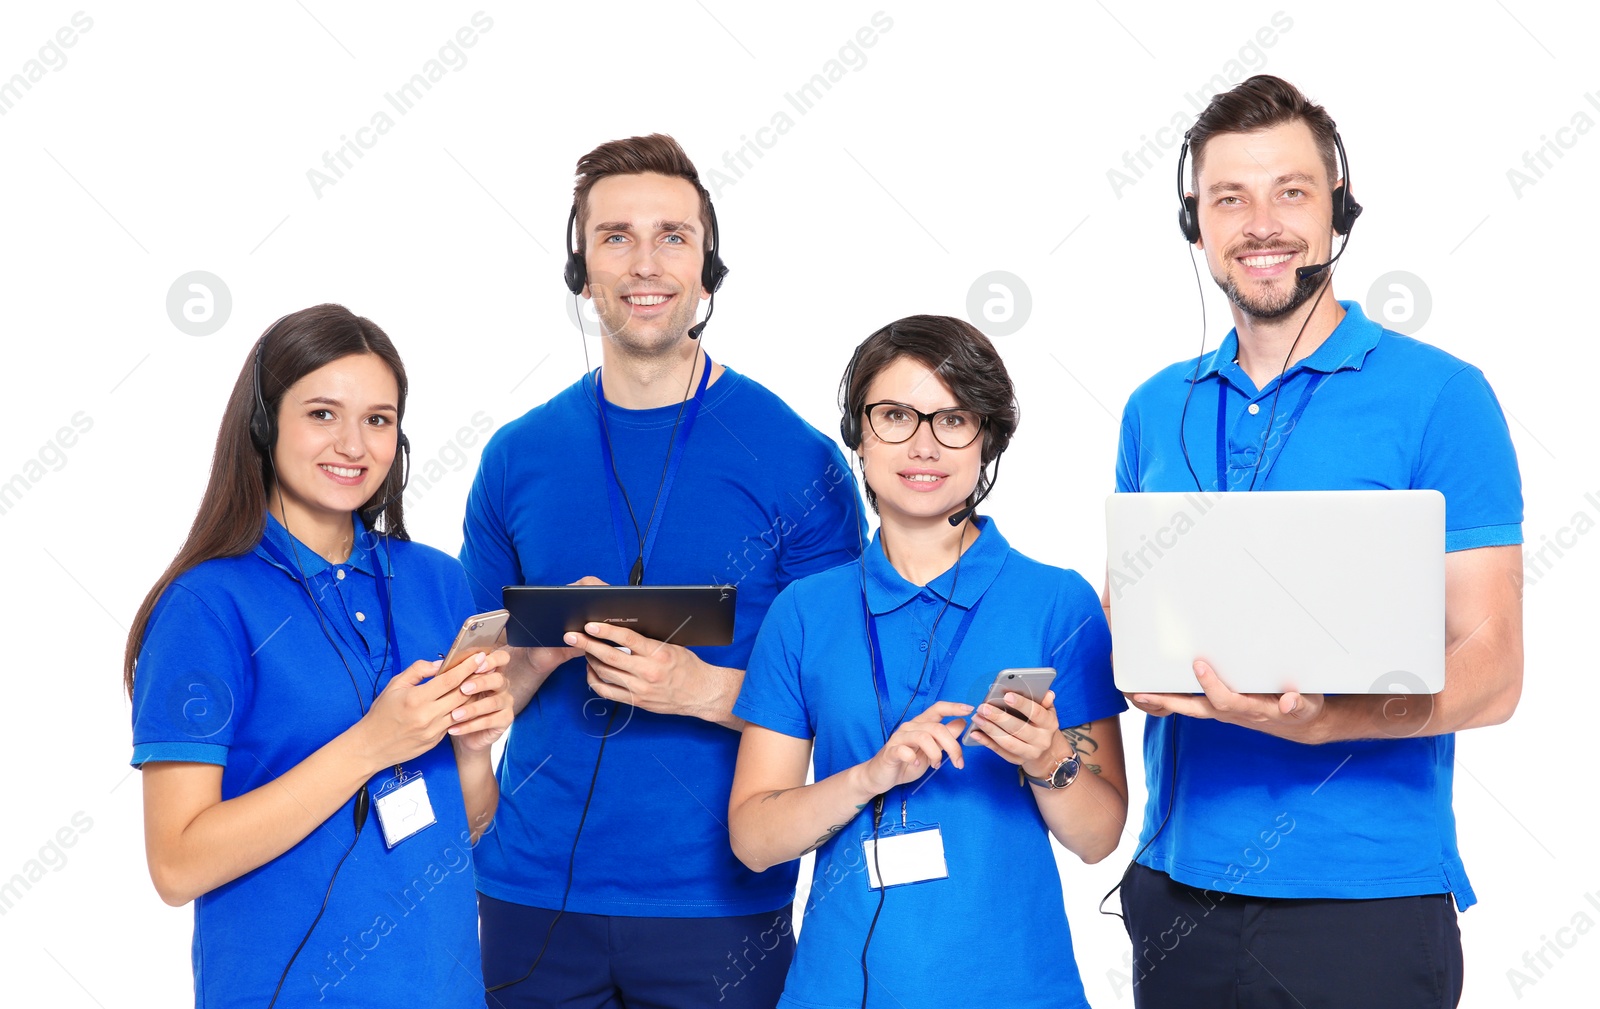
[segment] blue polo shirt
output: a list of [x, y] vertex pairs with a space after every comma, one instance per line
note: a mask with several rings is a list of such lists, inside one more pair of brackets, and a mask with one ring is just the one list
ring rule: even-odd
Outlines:
[[[1287, 898], [1369, 898], [1451, 892], [1462, 910], [1476, 901], [1458, 852], [1452, 803], [1454, 734], [1305, 745], [1221, 722], [1177, 717], [1146, 719], [1145, 758], [1148, 797], [1141, 846], [1154, 835], [1170, 805], [1170, 821], [1139, 861], [1186, 884], [1218, 891]], [[1316, 352], [1287, 370], [1255, 490], [1436, 489], [1446, 497], [1446, 551], [1521, 543], [1522, 500], [1515, 452], [1498, 402], [1481, 371], [1434, 347], [1379, 327], [1353, 302], [1342, 302], [1346, 317]], [[1233, 331], [1200, 365], [1184, 428], [1191, 463], [1205, 489], [1239, 491], [1249, 488], [1279, 379], [1258, 390], [1236, 361], [1238, 337]], [[1179, 419], [1196, 365], [1193, 359], [1162, 371], [1133, 392], [1123, 414], [1116, 481], [1118, 492], [1194, 490], [1178, 441]], [[1176, 792], [1172, 788], [1173, 733], [1178, 733]]]
[[[890, 565], [876, 536], [858, 564], [847, 564], [797, 582], [779, 596], [760, 632], [735, 712], [751, 722], [792, 737], [811, 740], [816, 781], [870, 759], [883, 745], [862, 596], [877, 623], [888, 692], [883, 706], [890, 721], [909, 703], [908, 719], [939, 699], [979, 704], [996, 673], [1005, 668], [1054, 667], [1059, 722], [1070, 727], [1115, 715], [1127, 706], [1111, 680], [1109, 631], [1096, 593], [1078, 573], [1035, 562], [1011, 548], [991, 518], [959, 563], [924, 587], [908, 582]], [[907, 822], [940, 826], [949, 877], [889, 888], [868, 951], [872, 1006], [967, 1007], [996, 983], [1004, 997], [977, 999], [1018, 1007], [1085, 1007], [1050, 836], [1030, 788], [1020, 782], [1016, 767], [977, 744], [964, 747], [965, 768], [946, 765], [888, 794], [883, 823], [899, 823], [901, 799], [907, 799]], [[860, 955], [880, 894], [869, 888], [861, 842], [872, 834], [870, 805], [816, 853], [814, 878], [795, 955], [780, 1005], [801, 1009], [860, 1006]], [[930, 646], [939, 661], [916, 690]], [[966, 635], [954, 641], [969, 611]]]
[[[225, 801], [270, 783], [357, 722], [377, 689], [416, 660], [437, 658], [473, 605], [457, 561], [425, 545], [374, 536], [356, 520], [356, 542], [347, 563], [331, 564], [291, 536], [269, 514], [264, 537], [301, 569], [286, 567], [261, 546], [241, 556], [208, 560], [176, 578], [154, 607], [138, 659], [133, 700], [133, 765], [173, 760], [222, 766], [222, 796]], [[373, 812], [331, 890], [326, 910], [286, 978], [277, 1004], [388, 1008], [422, 999], [430, 1006], [482, 1006], [470, 836], [453, 748], [448, 738], [403, 767], [421, 773], [438, 822], [388, 850]], [[353, 799], [281, 856], [197, 898], [192, 953], [197, 1007], [263, 1007], [329, 890], [329, 880], [354, 836]], [[388, 573], [398, 655], [387, 655], [385, 621], [375, 585], [378, 572]], [[307, 590], [317, 598], [327, 628], [349, 665], [349, 674], [321, 630]], [[373, 778], [373, 793], [392, 771]]]
[[[793, 901], [795, 866], [754, 874], [733, 856], [725, 822], [739, 733], [695, 717], [658, 714], [601, 699], [588, 688], [581, 657], [556, 669], [516, 720], [500, 766], [501, 798], [495, 829], [480, 841], [476, 857], [479, 889], [497, 899], [548, 910], [561, 907], [574, 840], [609, 719], [611, 726], [577, 851], [568, 909], [581, 913], [650, 917], [711, 917], [761, 913]], [[743, 670], [762, 618], [780, 590], [795, 578], [854, 558], [860, 545], [857, 487], [837, 447], [762, 386], [728, 368], [708, 388], [661, 512], [659, 532], [645, 567], [645, 584], [735, 584], [738, 590], [733, 645], [693, 649], [707, 663]], [[591, 574], [611, 584], [626, 584], [635, 553], [621, 554], [606, 493], [610, 474], [590, 375], [498, 431], [486, 446], [467, 504], [461, 558], [481, 607], [498, 607], [505, 585], [561, 585]], [[628, 411], [607, 403], [606, 414], [619, 473], [645, 529], [680, 406]]]

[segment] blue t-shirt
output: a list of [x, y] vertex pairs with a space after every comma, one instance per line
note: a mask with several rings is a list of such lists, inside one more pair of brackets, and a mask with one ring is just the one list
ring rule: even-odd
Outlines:
[[[268, 516], [265, 537], [302, 570], [287, 568], [260, 546], [241, 556], [206, 561], [175, 579], [153, 609], [136, 667], [133, 713], [133, 766], [164, 760], [221, 765], [224, 801], [274, 781], [358, 721], [390, 677], [417, 660], [438, 658], [473, 605], [457, 561], [429, 546], [373, 536], [356, 520], [356, 542], [347, 563], [330, 564]], [[374, 810], [338, 874], [325, 910], [285, 980], [277, 1005], [389, 1008], [421, 999], [430, 1006], [482, 1006], [470, 836], [453, 748], [448, 739], [403, 766], [406, 774], [421, 772], [437, 822], [388, 850]], [[329, 880], [354, 837], [353, 798], [281, 856], [197, 898], [192, 953], [197, 1007], [265, 1006], [329, 889]], [[375, 578], [388, 570], [398, 655], [390, 654]], [[317, 598], [328, 634], [338, 643], [349, 672], [325, 637], [307, 590]], [[393, 774], [386, 770], [372, 779], [372, 794]]]
[[[1148, 718], [1144, 737], [1148, 800], [1141, 846], [1153, 836], [1170, 806], [1170, 821], [1139, 861], [1187, 884], [1217, 891], [1286, 898], [1369, 898], [1451, 892], [1462, 910], [1476, 902], [1457, 849], [1452, 799], [1454, 734], [1305, 745], [1225, 723], [1181, 717]], [[1499, 405], [1481, 371], [1432, 346], [1383, 329], [1352, 302], [1340, 302], [1348, 314], [1318, 350], [1288, 370], [1255, 490], [1436, 489], [1446, 499], [1446, 551], [1521, 543], [1521, 487], [1514, 449]], [[1185, 431], [1190, 463], [1205, 489], [1245, 491], [1250, 483], [1279, 382], [1276, 378], [1259, 390], [1236, 362], [1237, 334], [1232, 332], [1203, 363], [1189, 405]], [[1180, 447], [1177, 427], [1195, 363], [1193, 359], [1162, 371], [1133, 392], [1123, 415], [1117, 472], [1118, 492], [1194, 490]], [[1178, 735], [1176, 794], [1171, 790], [1173, 733]]]
[[[938, 699], [979, 704], [996, 673], [1005, 668], [1055, 667], [1058, 719], [1064, 728], [1115, 715], [1127, 706], [1111, 680], [1109, 631], [1095, 590], [1076, 572], [1040, 564], [1011, 549], [991, 519], [981, 519], [981, 533], [955, 566], [924, 587], [910, 583], [892, 567], [875, 537], [861, 560], [804, 579], [781, 593], [759, 635], [735, 712], [752, 723], [813, 743], [816, 781], [870, 759], [885, 743], [870, 659], [862, 592], [877, 624], [888, 696], [882, 699], [889, 732], [902, 709], [912, 718]], [[964, 747], [964, 769], [948, 764], [887, 794], [882, 823], [898, 824], [903, 799], [908, 823], [940, 826], [949, 877], [889, 888], [868, 951], [872, 1006], [964, 1007], [979, 1002], [1001, 1002], [1013, 1008], [1085, 1006], [1050, 836], [1030, 788], [1020, 781], [1017, 768], [978, 744]], [[869, 888], [862, 842], [873, 834], [871, 804], [819, 849], [798, 946], [780, 1005], [801, 1009], [860, 1006], [859, 959], [880, 893]]]
[[[793, 865], [753, 874], [733, 856], [725, 822], [739, 733], [694, 717], [658, 714], [600, 699], [588, 688], [583, 658], [556, 669], [516, 720], [500, 766], [501, 801], [495, 827], [480, 843], [476, 856], [479, 889], [495, 899], [550, 909], [561, 907], [574, 839], [609, 720], [610, 731], [579, 842], [568, 909], [581, 913], [658, 917], [714, 917], [765, 912], [792, 901], [796, 874]], [[693, 649], [708, 664], [743, 669], [762, 619], [780, 589], [796, 578], [852, 559], [860, 549], [859, 504], [854, 481], [837, 447], [756, 382], [729, 369], [708, 387], [668, 497], [660, 502], [660, 527], [643, 575], [645, 584], [735, 584], [738, 590], [733, 645]], [[481, 607], [499, 607], [503, 585], [563, 585], [588, 575], [625, 585], [637, 551], [621, 554], [608, 501], [610, 475], [590, 375], [503, 428], [487, 443], [467, 505], [461, 558]], [[608, 403], [606, 416], [620, 476], [645, 529], [680, 406], [628, 411]]]

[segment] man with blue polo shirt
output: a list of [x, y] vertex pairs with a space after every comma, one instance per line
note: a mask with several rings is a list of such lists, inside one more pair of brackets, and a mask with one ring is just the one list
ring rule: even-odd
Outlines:
[[467, 506], [462, 557], [481, 608], [499, 607], [502, 586], [563, 584], [586, 578], [614, 584], [734, 584], [738, 591], [733, 645], [692, 649], [597, 624], [562, 648], [516, 649], [506, 672], [520, 709], [500, 767], [501, 802], [494, 826], [475, 852], [489, 1006], [773, 1006], [793, 951], [794, 867], [752, 873], [735, 859], [724, 820], [742, 723], [731, 711], [756, 633], [777, 592], [796, 578], [855, 558], [860, 540], [856, 488], [838, 448], [756, 382], [707, 358], [694, 317], [724, 273], [710, 197], [678, 143], [660, 134], [605, 143], [578, 161], [567, 285], [595, 303], [603, 338], [603, 367], [499, 431], [486, 447]]
[[1506, 721], [1517, 704], [1522, 680], [1520, 479], [1507, 425], [1483, 373], [1441, 350], [1389, 331], [1331, 293], [1332, 237], [1348, 233], [1360, 209], [1338, 178], [1336, 129], [1325, 111], [1281, 79], [1260, 75], [1215, 98], [1186, 137], [1194, 171], [1180, 223], [1231, 300], [1235, 327], [1216, 352], [1163, 370], [1132, 393], [1122, 418], [1117, 491], [1437, 489], [1446, 497], [1446, 686], [1439, 695], [1409, 696], [1236, 695], [1202, 660], [1195, 663], [1197, 694], [1133, 694], [1129, 699], [1148, 714], [1144, 752], [1149, 793], [1137, 861], [1124, 879], [1123, 902], [1133, 948], [1129, 977], [1139, 1007], [1330, 1005], [1437, 1007], [1459, 1003], [1463, 959], [1455, 912], [1476, 902], [1458, 851], [1451, 802], [1455, 731]]

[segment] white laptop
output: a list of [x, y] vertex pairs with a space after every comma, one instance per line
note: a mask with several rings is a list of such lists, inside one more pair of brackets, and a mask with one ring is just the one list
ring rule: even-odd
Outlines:
[[1107, 501], [1109, 596], [1116, 686], [1126, 692], [1199, 692], [1191, 663], [1204, 658], [1228, 686], [1238, 692], [1365, 694], [1436, 693], [1444, 687], [1444, 496], [1433, 490], [1349, 491], [1112, 494]]

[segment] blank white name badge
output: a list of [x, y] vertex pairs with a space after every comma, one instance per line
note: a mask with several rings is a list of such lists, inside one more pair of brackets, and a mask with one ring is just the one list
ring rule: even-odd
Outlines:
[[881, 827], [876, 842], [869, 833], [863, 837], [863, 852], [869, 876], [869, 890], [944, 878], [948, 876], [941, 831], [937, 824], [930, 825], [914, 823]]
[[436, 822], [421, 771], [400, 777], [392, 778], [379, 788], [374, 804], [387, 848], [391, 849], [403, 841]]

